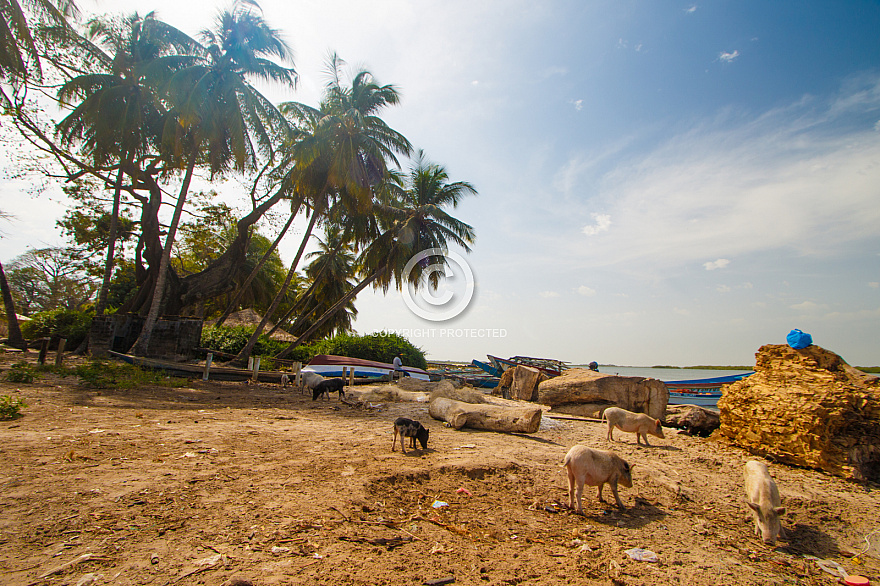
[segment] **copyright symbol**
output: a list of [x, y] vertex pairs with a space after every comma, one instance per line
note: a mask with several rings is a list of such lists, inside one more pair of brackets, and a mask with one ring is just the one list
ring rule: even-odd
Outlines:
[[[413, 256], [405, 265], [403, 274], [407, 278], [415, 271], [420, 271], [420, 283], [429, 283], [435, 273], [440, 284], [436, 290], [432, 290], [429, 284], [417, 289], [409, 281], [403, 290], [404, 301], [411, 312], [424, 319], [431, 321], [446, 321], [460, 314], [469, 304], [474, 292], [474, 278], [473, 273], [467, 262], [459, 255], [453, 252], [444, 252], [438, 248], [425, 250]], [[437, 295], [442, 287], [443, 292]]]

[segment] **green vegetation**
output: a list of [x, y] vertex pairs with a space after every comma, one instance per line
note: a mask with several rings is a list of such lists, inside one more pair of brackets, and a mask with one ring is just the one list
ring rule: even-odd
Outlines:
[[873, 366], [871, 367], [855, 367], [859, 370], [866, 373], [875, 374], [880, 374], [880, 366]]
[[[427, 363], [423, 351], [409, 342], [406, 338], [393, 333], [378, 333], [364, 336], [342, 333], [328, 339], [315, 341], [310, 344], [298, 346], [288, 358], [306, 364], [317, 354], [330, 354], [391, 363], [394, 357], [400, 354], [405, 365], [426, 369]], [[212, 326], [204, 329], [201, 342], [203, 347], [220, 352], [236, 354], [243, 348], [255, 330], [255, 326]], [[255, 349], [254, 355], [263, 357], [263, 365], [267, 368], [271, 368], [270, 363], [265, 360], [275, 355], [288, 344], [261, 335]]]
[[33, 383], [37, 376], [35, 368], [26, 362], [22, 361], [11, 365], [10, 369], [4, 377], [6, 381], [16, 383]]
[[80, 384], [86, 387], [100, 389], [104, 388], [129, 389], [144, 385], [151, 385], [171, 387], [175, 388], [184, 386], [189, 382], [185, 379], [168, 377], [160, 371], [155, 371], [123, 363], [100, 361], [95, 360], [78, 366], [73, 369], [73, 373], [80, 379]]
[[68, 350], [75, 349], [87, 336], [92, 323], [93, 314], [92, 310], [79, 311], [59, 309], [35, 314], [31, 320], [21, 324], [22, 333], [26, 339], [35, 339], [44, 337], [63, 338], [67, 339], [66, 346]]
[[21, 416], [20, 410], [28, 405], [21, 399], [12, 397], [8, 395], [4, 395], [0, 397], [0, 420], [16, 419]]

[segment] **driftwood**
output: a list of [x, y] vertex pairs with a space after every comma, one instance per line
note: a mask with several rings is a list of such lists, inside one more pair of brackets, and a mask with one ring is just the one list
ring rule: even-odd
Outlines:
[[493, 394], [501, 395], [506, 390], [508, 390], [510, 398], [515, 400], [530, 401], [536, 401], [538, 398], [538, 385], [549, 378], [546, 374], [536, 368], [521, 365], [517, 365], [515, 368], [510, 368], [503, 373], [497, 386]]
[[537, 431], [541, 421], [542, 411], [541, 407], [504, 407], [487, 404], [472, 404], [441, 397], [431, 401], [429, 408], [429, 415], [435, 419], [447, 422], [452, 428], [459, 429], [465, 427], [502, 432], [510, 432], [533, 433]]
[[720, 418], [719, 413], [694, 405], [672, 405], [667, 407], [666, 416], [664, 425], [684, 430], [689, 434], [703, 437], [707, 437], [720, 426]]

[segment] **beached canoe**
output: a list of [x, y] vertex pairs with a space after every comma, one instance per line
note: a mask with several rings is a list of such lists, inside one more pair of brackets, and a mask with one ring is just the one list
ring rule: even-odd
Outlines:
[[[171, 375], [190, 378], [199, 378], [203, 376], [205, 369], [205, 365], [167, 361], [158, 359], [129, 355], [109, 350], [109, 356], [137, 366], [164, 371]], [[209, 372], [209, 379], [217, 381], [243, 381], [250, 380], [253, 376], [253, 370], [212, 365]], [[270, 371], [258, 371], [258, 382], [281, 384], [282, 380], [282, 375], [287, 374], [289, 380], [293, 378], [292, 372]]]
[[741, 374], [709, 378], [674, 381], [663, 381], [669, 391], [669, 405], [686, 404], [715, 408], [722, 395], [722, 386], [735, 382], [755, 373], [753, 371]]
[[[342, 377], [344, 368], [349, 372], [353, 367], [356, 377], [367, 377], [371, 378], [388, 377], [395, 370], [392, 364], [384, 363], [362, 359], [331, 355], [317, 355], [302, 369], [315, 372], [325, 377]], [[402, 369], [405, 375], [420, 380], [431, 381], [429, 373], [419, 368], [403, 366]]]

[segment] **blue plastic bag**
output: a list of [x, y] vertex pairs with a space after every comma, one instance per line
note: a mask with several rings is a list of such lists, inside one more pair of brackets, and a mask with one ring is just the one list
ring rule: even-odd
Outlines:
[[795, 349], [802, 349], [812, 345], [812, 339], [811, 334], [805, 333], [798, 329], [793, 329], [787, 336], [787, 341], [790, 346]]

